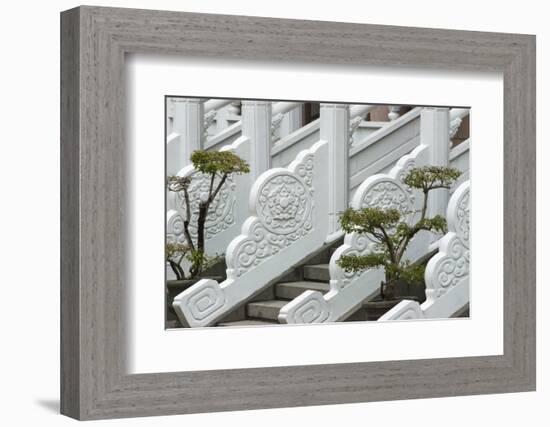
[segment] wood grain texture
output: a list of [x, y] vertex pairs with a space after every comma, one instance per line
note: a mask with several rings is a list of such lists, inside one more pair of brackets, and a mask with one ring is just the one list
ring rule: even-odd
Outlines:
[[60, 162], [62, 166], [61, 181], [61, 230], [61, 275], [61, 335], [60, 339], [61, 373], [61, 412], [76, 418], [80, 412], [80, 389], [79, 374], [80, 370], [79, 345], [79, 284], [79, 181], [79, 79], [79, 10], [72, 10], [67, 12], [61, 23], [61, 95], [62, 99], [60, 115], [61, 119], [60, 135], [61, 139]]
[[[277, 19], [108, 8], [82, 7], [62, 13], [61, 115], [62, 211], [61, 263], [62, 357], [61, 396], [63, 413], [79, 420], [327, 404], [535, 390], [535, 36]], [[124, 54], [141, 53], [288, 61], [308, 67], [312, 62], [350, 67], [368, 64], [426, 68], [501, 71], [504, 77], [504, 215], [504, 354], [500, 356], [245, 369], [214, 371], [127, 375], [125, 369], [126, 338], [124, 304], [128, 275], [125, 252], [131, 238], [124, 226], [127, 159], [124, 135]]]

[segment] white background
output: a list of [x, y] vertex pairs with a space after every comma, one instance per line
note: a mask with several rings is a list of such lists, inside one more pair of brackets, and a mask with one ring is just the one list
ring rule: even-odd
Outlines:
[[[59, 301], [59, 11], [79, 4], [72, 1], [10, 2], [3, 5], [1, 26], [3, 55], [0, 71], [1, 93], [1, 138], [3, 150], [0, 160], [2, 203], [0, 214], [1, 269], [2, 275], [0, 322], [2, 333], [1, 421], [5, 425], [64, 426], [75, 422], [58, 415]], [[550, 171], [542, 166], [548, 155], [548, 130], [542, 119], [550, 115], [548, 100], [548, 77], [550, 73], [550, 34], [544, 2], [525, 0], [521, 2], [485, 2], [464, 0], [456, 2], [398, 0], [377, 2], [339, 0], [334, 2], [284, 0], [265, 2], [256, 0], [120, 1], [95, 1], [104, 5], [250, 15], [493, 31], [537, 33], [538, 78], [538, 252], [539, 266], [543, 266], [549, 254], [541, 242], [549, 233], [542, 219], [549, 216], [548, 186]], [[550, 420], [550, 373], [547, 368], [550, 337], [547, 327], [550, 315], [541, 302], [548, 299], [548, 273], [538, 267], [538, 392], [314, 407], [109, 421], [104, 424], [127, 426], [200, 425], [204, 427], [223, 425], [257, 426], [304, 425], [327, 426], [353, 424], [428, 426], [463, 426], [473, 424], [547, 426]]]
[[[130, 333], [130, 372], [135, 373], [222, 369], [396, 360], [502, 354], [502, 250], [485, 251], [485, 242], [492, 242], [495, 248], [502, 248], [502, 90], [502, 76], [497, 73], [465, 73], [418, 70], [395, 70], [379, 67], [363, 67], [350, 71], [344, 67], [315, 67], [311, 69], [267, 62], [179, 59], [133, 54], [127, 61], [129, 146], [133, 148], [129, 162], [133, 169], [129, 182], [131, 235], [134, 239], [128, 257], [131, 273], [128, 300]], [[471, 294], [472, 307], [470, 319], [452, 319], [405, 322], [350, 322], [333, 325], [296, 325], [280, 327], [178, 329], [168, 332], [164, 331], [164, 297], [160, 289], [165, 268], [162, 258], [164, 242], [164, 188], [159, 184], [164, 178], [164, 146], [149, 141], [164, 141], [164, 94], [196, 96], [214, 94], [223, 97], [314, 99], [319, 96], [328, 101], [383, 103], [401, 103], [415, 105], [471, 105], [472, 160], [469, 174], [473, 183], [472, 195]], [[493, 158], [490, 168], [484, 161]], [[168, 359], [165, 354], [179, 354]], [[218, 349], [224, 349], [222, 358]]]

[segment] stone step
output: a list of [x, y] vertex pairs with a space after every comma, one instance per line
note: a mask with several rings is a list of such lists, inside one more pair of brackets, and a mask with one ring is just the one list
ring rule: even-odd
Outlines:
[[329, 264], [317, 264], [315, 265], [307, 265], [303, 267], [303, 275], [305, 280], [325, 282], [329, 282], [330, 278], [329, 269]]
[[226, 322], [219, 323], [217, 326], [226, 327], [232, 327], [253, 326], [259, 326], [274, 325], [279, 323], [277, 322], [264, 320], [254, 319], [245, 319], [247, 320], [242, 320]]
[[281, 308], [288, 303], [288, 301], [282, 300], [268, 300], [264, 301], [251, 302], [247, 304], [247, 316], [251, 318], [265, 320], [278, 321], [278, 315]]
[[285, 299], [290, 300], [295, 298], [302, 294], [305, 291], [310, 290], [314, 290], [322, 292], [323, 294], [329, 291], [329, 282], [301, 281], [296, 281], [294, 282], [287, 282], [279, 283], [275, 285], [275, 294], [277, 298]]

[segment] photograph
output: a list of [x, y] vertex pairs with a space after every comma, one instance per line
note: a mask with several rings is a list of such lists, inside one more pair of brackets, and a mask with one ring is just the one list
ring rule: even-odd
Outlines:
[[470, 318], [470, 109], [466, 106], [441, 106], [361, 104], [295, 100], [203, 98], [169, 94], [165, 96], [165, 157], [166, 185], [165, 268], [165, 329], [212, 327], [242, 327], [349, 322]]

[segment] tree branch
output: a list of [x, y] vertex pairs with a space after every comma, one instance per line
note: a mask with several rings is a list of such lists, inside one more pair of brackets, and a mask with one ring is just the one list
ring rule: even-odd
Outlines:
[[184, 194], [184, 198], [186, 206], [186, 218], [184, 221], [184, 235], [188, 244], [190, 249], [193, 250], [195, 249], [194, 242], [193, 244], [192, 238], [189, 231], [189, 226], [191, 218], [191, 212], [189, 196], [187, 187], [184, 187], [183, 190]]
[[224, 184], [228, 176], [228, 174], [224, 174], [221, 179], [216, 189], [215, 190], [213, 195], [209, 198], [209, 202], [211, 202], [214, 200]]

